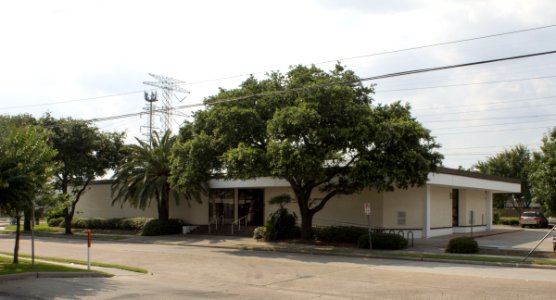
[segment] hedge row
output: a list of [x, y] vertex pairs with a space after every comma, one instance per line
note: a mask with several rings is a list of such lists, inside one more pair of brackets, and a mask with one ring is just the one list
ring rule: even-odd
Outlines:
[[519, 225], [519, 218], [515, 217], [500, 217], [498, 224], [507, 225]]
[[[74, 218], [72, 221], [72, 228], [95, 229], [125, 230], [134, 231], [141, 231], [150, 218], [122, 218], [100, 219], [96, 218], [90, 219], [84, 219]], [[48, 225], [52, 227], [65, 227], [65, 221], [63, 217], [53, 218], [48, 221]]]
[[330, 226], [326, 227], [320, 227], [314, 228], [314, 234], [316, 239], [322, 241], [330, 242], [347, 243], [356, 243], [361, 235], [367, 234], [368, 230], [367, 228], [351, 226]]
[[[371, 236], [373, 249], [392, 250], [397, 250], [407, 248], [408, 242], [405, 238], [398, 234], [390, 233], [372, 233]], [[369, 236], [367, 232], [358, 238], [357, 244], [359, 248], [369, 248]]]

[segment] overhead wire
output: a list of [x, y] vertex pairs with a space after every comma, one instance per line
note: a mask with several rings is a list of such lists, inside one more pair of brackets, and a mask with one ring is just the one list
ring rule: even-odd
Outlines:
[[[352, 80], [320, 84], [289, 89], [258, 93], [242, 96], [215, 100], [208, 103], [203, 102], [184, 105], [175, 106], [169, 109], [179, 109], [201, 107], [208, 105], [212, 105], [237, 101], [256, 97], [260, 97], [276, 95], [287, 93], [305, 91], [320, 88], [341, 85], [350, 85], [372, 80], [382, 79], [408, 75], [437, 71], [487, 64], [512, 60], [528, 58], [547, 55], [555, 54], [556, 50], [507, 57], [478, 61], [467, 63], [443, 66], [439, 67], [424, 68], [373, 76]], [[90, 121], [96, 122], [139, 115], [144, 112], [135, 113], [90, 119]], [[161, 109], [157, 109], [156, 111], [161, 111]]]
[[[556, 27], [556, 23], [551, 25], [548, 25], [511, 31], [487, 35], [469, 38], [443, 42], [434, 43], [394, 50], [385, 51], [362, 55], [341, 58], [313, 63], [315, 65], [319, 65], [339, 61], [345, 61], [397, 53], [415, 50], [460, 43], [473, 41], [514, 34], [546, 29]], [[51, 105], [65, 104], [75, 102], [87, 101], [136, 94], [154, 90], [155, 89], [144, 89], [139, 91], [134, 91], [91, 97], [44, 103], [40, 103], [0, 107], [0, 110], [5, 110], [22, 108], [46, 106]], [[253, 72], [225, 77], [188, 82], [184, 83], [184, 85], [191, 85], [209, 82], [221, 81], [224, 80], [249, 76], [256, 74], [262, 74], [270, 72], [271, 70]]]

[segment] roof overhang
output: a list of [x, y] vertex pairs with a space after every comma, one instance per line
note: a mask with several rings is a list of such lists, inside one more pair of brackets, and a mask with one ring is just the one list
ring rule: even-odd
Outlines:
[[494, 193], [521, 193], [521, 184], [519, 180], [490, 176], [486, 176], [481, 174], [469, 172], [446, 169], [441, 169], [436, 173], [429, 173], [427, 185], [445, 186], [457, 188], [471, 188], [475, 189], [488, 190]]
[[[495, 193], [521, 193], [521, 184], [519, 180], [496, 176], [487, 175], [468, 171], [440, 167], [435, 173], [429, 173], [427, 184], [431, 185], [442, 186], [457, 188], [469, 188], [485, 190]], [[209, 181], [209, 188], [254, 188], [277, 187], [291, 187], [287, 180], [273, 177], [260, 177], [251, 179], [243, 180], [213, 179]]]

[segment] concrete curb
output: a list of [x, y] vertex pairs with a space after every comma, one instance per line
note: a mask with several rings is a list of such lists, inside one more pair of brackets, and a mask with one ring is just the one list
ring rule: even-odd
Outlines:
[[16, 280], [36, 278], [77, 278], [92, 277], [97, 278], [101, 277], [108, 278], [114, 275], [95, 272], [24, 272], [26, 273], [10, 274], [4, 275], [0, 275], [0, 280], [4, 281], [5, 280]]

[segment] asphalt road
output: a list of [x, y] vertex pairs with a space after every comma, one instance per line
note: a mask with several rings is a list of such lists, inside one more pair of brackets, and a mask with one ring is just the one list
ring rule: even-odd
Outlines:
[[[93, 260], [142, 267], [151, 271], [148, 275], [118, 276], [111, 278], [30, 279], [0, 282], [0, 299], [238, 299], [474, 299], [552, 299], [556, 293], [556, 270], [480, 266], [395, 260], [313, 255], [168, 245], [121, 242], [95, 242], [92, 249]], [[36, 243], [36, 255], [86, 259], [86, 245], [81, 241], [40, 237]], [[13, 237], [0, 234], [0, 252], [13, 250]], [[22, 253], [29, 253], [29, 242], [26, 238], [22, 243]]]

